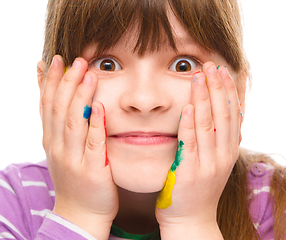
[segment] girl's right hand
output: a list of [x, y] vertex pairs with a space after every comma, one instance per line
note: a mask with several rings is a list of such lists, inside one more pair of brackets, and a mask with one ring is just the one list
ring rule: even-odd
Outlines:
[[[70, 69], [64, 74], [64, 64], [60, 56], [55, 56], [47, 74], [41, 97], [41, 114], [43, 125], [43, 144], [47, 158], [48, 166], [55, 190], [55, 204], [53, 212], [72, 222], [88, 232], [98, 240], [104, 239], [108, 239], [111, 225], [118, 211], [119, 203], [117, 189], [113, 181], [111, 172], [106, 155], [106, 141], [105, 114], [103, 105], [99, 102], [92, 102], [92, 97], [96, 89], [98, 80], [96, 73], [92, 71], [88, 71], [88, 64], [86, 60], [82, 58], [77, 58]], [[88, 110], [91, 110], [90, 119]]]

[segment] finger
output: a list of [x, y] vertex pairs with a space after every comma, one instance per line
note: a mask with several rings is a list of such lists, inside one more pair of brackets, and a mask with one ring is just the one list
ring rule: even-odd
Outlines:
[[164, 186], [157, 199], [156, 207], [161, 209], [165, 209], [172, 205], [172, 193], [176, 183], [177, 188], [185, 187], [185, 184], [188, 184], [190, 179], [195, 178], [195, 173], [198, 169], [199, 165], [197, 150], [197, 146], [195, 130], [194, 115], [194, 107], [191, 105], [186, 105], [182, 111], [179, 127], [178, 134], [178, 141], [177, 150], [176, 154], [175, 159], [168, 173], [166, 181], [164, 184]]
[[211, 106], [213, 119], [214, 123], [214, 127], [216, 130], [215, 138], [216, 140], [216, 144], [217, 148], [225, 152], [225, 151], [229, 152], [230, 148], [229, 147], [231, 123], [231, 115], [227, 97], [225, 89], [221, 79], [217, 72], [216, 66], [211, 62], [206, 62], [204, 66], [203, 70], [208, 80], [208, 86], [211, 102]]
[[194, 107], [195, 111], [195, 124], [196, 136], [198, 148], [198, 152], [201, 162], [203, 158], [204, 159], [210, 159], [209, 156], [214, 154], [215, 141], [214, 126], [210, 98], [206, 83], [205, 73], [198, 73], [194, 75], [192, 83], [192, 103]]
[[56, 144], [64, 142], [64, 135], [67, 113], [68, 115], [69, 108], [75, 93], [86, 72], [88, 67], [88, 63], [82, 58], [77, 58], [74, 62], [72, 66], [65, 74], [62, 78], [56, 93], [53, 104], [52, 111], [52, 130], [53, 142]]
[[[171, 170], [174, 171], [178, 170], [181, 176], [187, 176], [191, 175], [191, 171], [196, 171], [197, 167], [199, 167], [198, 154], [198, 148], [196, 136], [195, 125], [195, 116], [194, 107], [189, 104], [183, 108], [178, 132], [178, 145], [174, 163], [172, 165]], [[178, 168], [182, 162], [182, 164], [185, 166], [181, 168]]]
[[43, 143], [44, 147], [46, 147], [50, 139], [51, 133], [51, 122], [52, 106], [57, 89], [63, 74], [64, 68], [64, 63], [62, 60], [61, 56], [58, 55], [54, 56], [54, 57], [50, 67], [48, 71], [44, 85], [43, 92], [41, 98], [41, 110], [43, 129]]
[[92, 102], [92, 112], [90, 118], [90, 124], [86, 141], [84, 159], [84, 163], [88, 169], [94, 169], [97, 171], [107, 166], [108, 166], [108, 161], [106, 149], [106, 138], [105, 115], [105, 111], [103, 105], [99, 102]]
[[221, 67], [219, 70], [219, 75], [220, 75], [225, 88], [228, 100], [228, 102], [231, 114], [231, 141], [233, 149], [236, 149], [238, 145], [239, 147], [240, 141], [240, 128], [241, 118], [242, 118], [239, 100], [237, 91], [236, 86], [226, 67]]
[[80, 83], [77, 89], [69, 109], [68, 115], [66, 119], [65, 132], [65, 145], [67, 150], [73, 152], [74, 159], [79, 159], [81, 160], [84, 153], [85, 145], [85, 141], [87, 136], [88, 130], [88, 123], [91, 112], [92, 97], [93, 97], [98, 82], [98, 78], [95, 72], [89, 70], [85, 75], [83, 79], [82, 83]]

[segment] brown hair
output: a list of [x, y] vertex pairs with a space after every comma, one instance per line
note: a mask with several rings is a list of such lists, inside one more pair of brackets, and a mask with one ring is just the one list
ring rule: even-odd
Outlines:
[[180, 0], [111, 0], [107, 1], [99, 0], [49, 0], [48, 7], [44, 47], [43, 54], [43, 59], [50, 65], [53, 56], [59, 54], [63, 57], [67, 65], [70, 65], [76, 57], [80, 56], [84, 48], [90, 44], [98, 44], [97, 51], [99, 55], [106, 50], [116, 45], [128, 28], [138, 25], [138, 36], [137, 43], [134, 49], [141, 55], [148, 51], [160, 50], [163, 34], [165, 34], [171, 46], [176, 49], [171, 27], [167, 15], [167, 6], [170, 6], [174, 13], [192, 37], [200, 46], [209, 51], [214, 51], [221, 54], [236, 72], [245, 71], [248, 73], [249, 67], [242, 46], [242, 30], [238, 4], [235, 0]]
[[[107, 0], [49, 0], [48, 6], [44, 47], [43, 52], [43, 58], [49, 66], [54, 55], [58, 54], [63, 57], [66, 65], [71, 65], [75, 58], [81, 55], [83, 49], [91, 44], [97, 44], [97, 55], [113, 47], [130, 28], [137, 27], [138, 33], [137, 42], [134, 49], [140, 55], [160, 49], [162, 40], [167, 37], [169, 43], [176, 51], [176, 46], [167, 13], [168, 5], [196, 43], [200, 45], [204, 50], [220, 53], [236, 72], [244, 75], [249, 76], [249, 65], [242, 46], [243, 40], [240, 11], [237, 0]], [[217, 213], [218, 222], [224, 238], [230, 240], [241, 239], [245, 240], [260, 239], [250, 217], [247, 199], [247, 173], [251, 164], [255, 162], [269, 162], [276, 166], [271, 187], [271, 192], [275, 200], [275, 227], [276, 239], [283, 239], [286, 231], [286, 221], [284, 216], [286, 197], [286, 179], [282, 178], [284, 169], [278, 166], [265, 155], [256, 155], [241, 151], [240, 156], [234, 168], [220, 200]]]

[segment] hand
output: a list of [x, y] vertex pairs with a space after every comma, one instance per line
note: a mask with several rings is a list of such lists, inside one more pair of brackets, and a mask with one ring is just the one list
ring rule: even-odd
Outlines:
[[216, 214], [218, 202], [234, 165], [238, 157], [238, 153], [240, 130], [240, 106], [235, 85], [230, 75], [225, 67], [221, 67], [218, 71], [213, 63], [209, 62], [203, 66], [203, 72], [194, 75], [192, 81], [192, 104], [185, 106], [183, 110], [178, 132], [178, 148], [175, 160], [169, 172], [166, 183], [157, 200], [156, 216], [161, 228], [162, 239], [168, 239], [175, 230], [180, 233], [184, 232], [183, 228], [187, 229], [184, 236], [176, 239], [222, 239], [216, 220]]
[[96, 89], [98, 78], [95, 72], [88, 70], [88, 63], [82, 57], [75, 60], [72, 67], [63, 75], [65, 66], [60, 56], [55, 56], [46, 77], [46, 80], [41, 98], [41, 113], [43, 124], [43, 144], [47, 157], [48, 166], [55, 189], [55, 201], [54, 212], [72, 222], [88, 232], [99, 240], [108, 238], [111, 225], [118, 211], [118, 198], [117, 189], [113, 181], [111, 172], [106, 153], [106, 143], [105, 114], [103, 105], [99, 102], [91, 102], [92, 97]]

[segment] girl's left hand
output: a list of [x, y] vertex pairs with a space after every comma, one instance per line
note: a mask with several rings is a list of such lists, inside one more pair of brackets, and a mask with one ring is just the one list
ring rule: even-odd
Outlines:
[[239, 154], [241, 111], [235, 84], [230, 75], [225, 67], [220, 67], [218, 71], [213, 62], [206, 62], [203, 67], [203, 72], [194, 75], [192, 81], [192, 103], [184, 107], [182, 114], [178, 132], [178, 148], [175, 160], [169, 172], [163, 189], [159, 195], [156, 206], [156, 215], [161, 231], [162, 239], [211, 239], [222, 239], [217, 223], [216, 218], [217, 207], [220, 197]]

